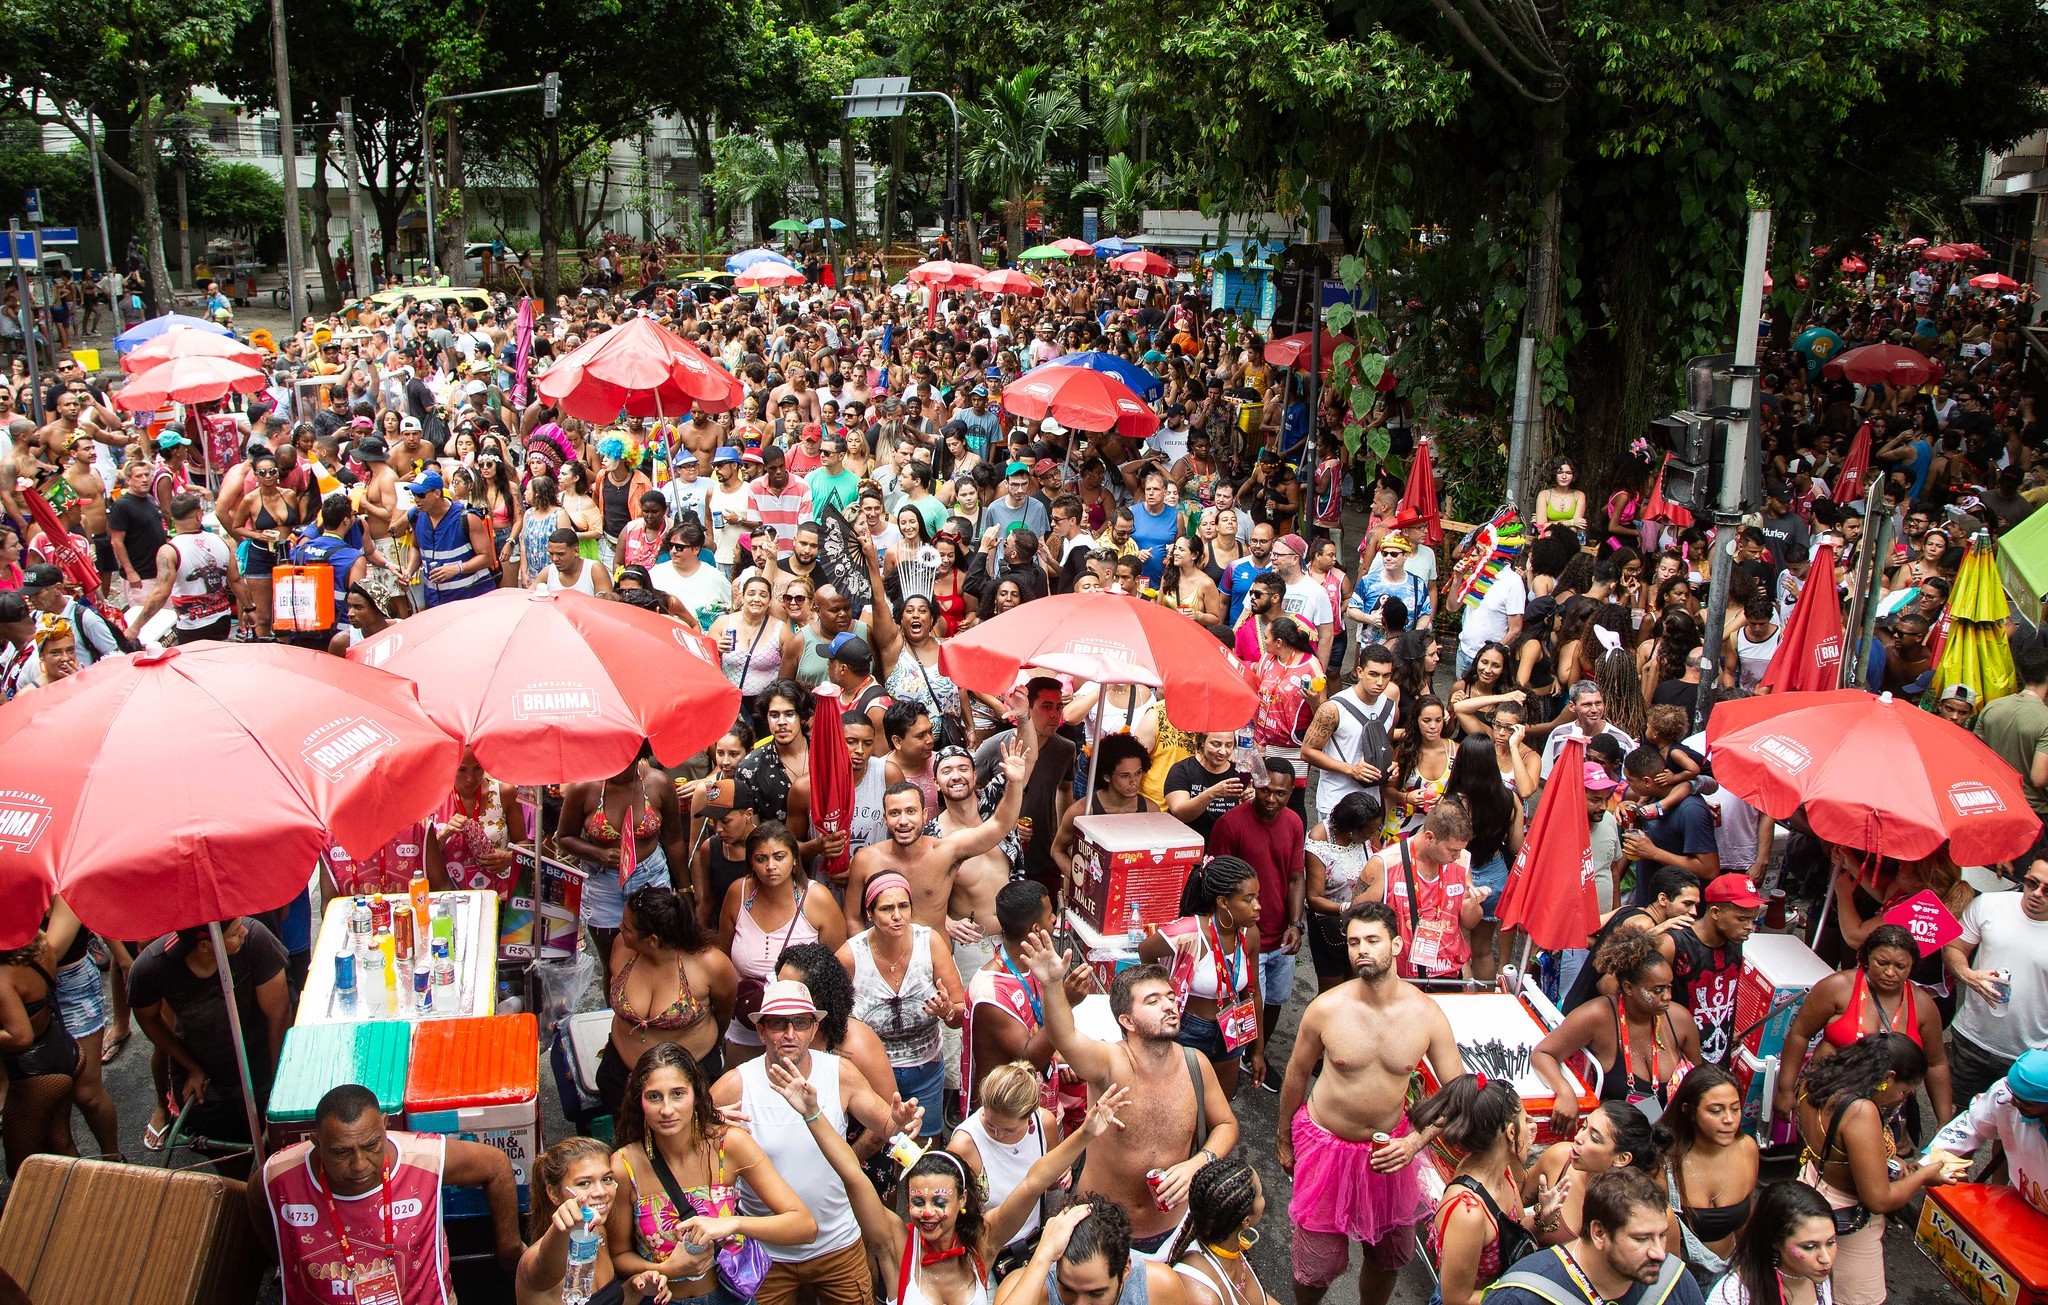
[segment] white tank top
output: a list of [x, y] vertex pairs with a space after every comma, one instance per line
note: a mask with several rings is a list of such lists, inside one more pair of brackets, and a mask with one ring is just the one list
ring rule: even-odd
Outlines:
[[941, 1051], [940, 1021], [925, 1011], [923, 1006], [937, 993], [931, 957], [931, 928], [913, 923], [910, 960], [900, 989], [892, 990], [877, 967], [872, 954], [873, 929], [864, 931], [849, 941], [855, 965], [853, 1017], [870, 1026], [882, 1042], [893, 1069], [924, 1066], [938, 1059]]
[[551, 562], [544, 572], [541, 587], [544, 592], [557, 592], [567, 589], [595, 596], [594, 577], [594, 563], [585, 560], [576, 582], [564, 583], [557, 567]]
[[[798, 1114], [767, 1082], [767, 1057], [756, 1057], [740, 1067], [742, 1108], [751, 1121], [749, 1129], [778, 1174], [800, 1198], [816, 1220], [819, 1232], [810, 1242], [795, 1246], [763, 1245], [772, 1261], [802, 1263], [858, 1243], [861, 1233], [844, 1186]], [[843, 1134], [847, 1123], [840, 1092], [841, 1057], [813, 1050], [807, 1078], [816, 1087], [820, 1109], [832, 1130]], [[742, 1215], [761, 1217], [772, 1213], [742, 1175], [739, 1184], [739, 1210]]]
[[[986, 1183], [984, 1208], [992, 1210], [1023, 1182], [1031, 1166], [1046, 1154], [1047, 1147], [1038, 1110], [1033, 1110], [1025, 1135], [1015, 1144], [1006, 1144], [991, 1138], [985, 1126], [985, 1110], [977, 1109], [958, 1127], [973, 1140], [977, 1149]], [[1041, 1221], [1039, 1204], [1035, 1204], [1024, 1222], [1008, 1244], [1015, 1245], [1028, 1240], [1037, 1232]]]
[[1783, 630], [1782, 625], [1763, 641], [1751, 642], [1744, 627], [1737, 627], [1735, 638], [1739, 668], [1738, 682], [1741, 689], [1750, 690], [1756, 688], [1763, 678], [1781, 643]]
[[[1338, 703], [1332, 737], [1322, 751], [1342, 761], [1355, 763], [1360, 757], [1362, 726], [1355, 712], [1391, 731], [1394, 714], [1394, 695], [1385, 692], [1374, 702], [1368, 705], [1348, 689], [1331, 700]], [[1365, 790], [1366, 786], [1347, 774], [1334, 771], [1323, 771], [1320, 776], [1318, 791], [1318, 811], [1326, 815], [1342, 797]]]

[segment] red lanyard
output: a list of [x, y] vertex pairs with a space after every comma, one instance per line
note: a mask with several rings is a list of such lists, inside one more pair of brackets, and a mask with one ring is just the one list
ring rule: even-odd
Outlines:
[[[394, 1282], [398, 1276], [398, 1258], [393, 1217], [388, 1188], [391, 1173], [390, 1162], [387, 1157], [380, 1175], [378, 1194], [379, 1211], [387, 1245], [390, 1249]], [[351, 1245], [329, 1187], [323, 1184], [317, 1171], [313, 1176], [314, 1185], [326, 1204], [348, 1269], [352, 1286], [358, 1278], [356, 1262]]]
[[[464, 800], [459, 790], [452, 791], [453, 813], [465, 816], [473, 823], [480, 823], [483, 810], [488, 798], [487, 789], [480, 788], [474, 807], [470, 807]], [[492, 781], [484, 780], [486, 785]]]
[[1219, 978], [1228, 978], [1228, 992], [1219, 991], [1218, 1004], [1227, 1004], [1236, 997], [1243, 969], [1243, 942], [1240, 934], [1229, 960], [1229, 967], [1226, 972], [1220, 932], [1212, 914], [1208, 919], [1209, 942]]
[[[1634, 1076], [1627, 1026], [1625, 1003], [1617, 996], [1618, 1022], [1618, 1037], [1621, 1053], [1621, 1067], [1626, 1077], [1632, 1081]], [[1649, 1081], [1654, 1094], [1658, 1081], [1658, 1052], [1661, 1047], [1661, 1037], [1656, 1032], [1654, 1016], [1651, 1022], [1654, 1041], [1650, 1050]]]

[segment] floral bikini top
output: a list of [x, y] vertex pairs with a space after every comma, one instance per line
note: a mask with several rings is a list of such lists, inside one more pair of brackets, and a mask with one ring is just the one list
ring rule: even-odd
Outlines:
[[650, 1195], [640, 1188], [628, 1152], [621, 1152], [634, 1193], [634, 1230], [636, 1246], [644, 1258], [657, 1261], [668, 1259], [682, 1243], [682, 1223], [699, 1214], [715, 1217], [733, 1214], [737, 1208], [737, 1188], [726, 1180], [726, 1163], [721, 1142], [715, 1145], [713, 1181], [710, 1185], [681, 1188], [682, 1197], [693, 1207], [688, 1213], [680, 1212], [661, 1185], [656, 1182]]
[[633, 1012], [628, 1002], [627, 980], [640, 956], [636, 952], [629, 954], [613, 981], [610, 993], [612, 1009], [616, 1015], [641, 1031], [649, 1029], [672, 1031], [687, 1029], [697, 1024], [709, 1014], [709, 1004], [692, 992], [680, 953], [677, 959], [677, 996], [666, 1008], [657, 1013], [651, 1012], [643, 1018]]

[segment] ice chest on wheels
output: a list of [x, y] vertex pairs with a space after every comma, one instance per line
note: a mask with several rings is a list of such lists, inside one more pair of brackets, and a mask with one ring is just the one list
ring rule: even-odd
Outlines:
[[1736, 1000], [1735, 1031], [1760, 1064], [1767, 1057], [1781, 1055], [1784, 1042], [1805, 991], [1834, 972], [1799, 937], [1759, 932], [1744, 941]]
[[2017, 1190], [2005, 1185], [1960, 1184], [1928, 1188], [1915, 1236], [1919, 1244], [1966, 1300], [1982, 1305], [2048, 1305], [2048, 1216], [2033, 1208]]
[[[1496, 1045], [1518, 1063], [1510, 1081], [1530, 1114], [1537, 1122], [1537, 1142], [1544, 1145], [1565, 1139], [1557, 1135], [1548, 1120], [1557, 1100], [1554, 1091], [1528, 1064], [1527, 1052], [1542, 1040], [1558, 1018], [1546, 1000], [1540, 1008], [1527, 996], [1490, 992], [1429, 994], [1445, 1014], [1468, 1070], [1480, 1067], [1472, 1049]], [[1564, 1066], [1571, 1083], [1576, 1086], [1580, 1118], [1598, 1106], [1597, 1092], [1587, 1085], [1576, 1058]], [[1419, 1068], [1424, 1096], [1441, 1086], [1426, 1059]], [[1456, 1166], [1441, 1149], [1433, 1153], [1446, 1180]]]
[[[538, 1026], [534, 1015], [525, 1014], [431, 1021], [415, 1027], [405, 1108], [406, 1129], [421, 1133], [436, 1133], [484, 1143], [504, 1151], [511, 1162], [523, 1209], [527, 1207], [531, 1167], [541, 1147], [538, 1106]], [[481, 1190], [443, 1187], [443, 1206], [449, 1217], [474, 1217], [489, 1213]]]
[[309, 1137], [318, 1101], [335, 1086], [348, 1083], [360, 1084], [375, 1095], [388, 1128], [404, 1128], [405, 1097], [413, 1027], [410, 1022], [381, 1020], [360, 1023], [300, 1025], [287, 1030], [268, 1107], [269, 1135], [272, 1150]]
[[1073, 822], [1077, 838], [1074, 860], [1078, 889], [1073, 905], [1080, 918], [1105, 936], [1121, 936], [1127, 931], [1129, 906], [1135, 900], [1142, 924], [1161, 925], [1178, 918], [1181, 890], [1191, 868], [1200, 861], [1205, 851], [1201, 837], [1186, 824], [1162, 812], [1082, 816]]

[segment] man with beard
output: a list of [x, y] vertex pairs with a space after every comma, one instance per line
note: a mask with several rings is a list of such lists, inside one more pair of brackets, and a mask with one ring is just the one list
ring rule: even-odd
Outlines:
[[[1000, 930], [996, 915], [996, 896], [1022, 864], [1022, 839], [1013, 824], [994, 847], [963, 860], [955, 870], [951, 895], [947, 908], [947, 929], [953, 940], [955, 960], [964, 976], [979, 970], [991, 959]], [[978, 829], [1009, 797], [1007, 784], [979, 792], [972, 755], [956, 746], [943, 748], [936, 754], [934, 770], [941, 803], [940, 811], [926, 825], [927, 835], [950, 836]]]
[[1565, 1302], [1582, 1302], [1586, 1305], [1703, 1305], [1703, 1293], [1680, 1257], [1667, 1253], [1666, 1237], [1670, 1214], [1665, 1183], [1637, 1168], [1612, 1168], [1593, 1176], [1585, 1191], [1581, 1234], [1569, 1243], [1540, 1250], [1517, 1261], [1488, 1291], [1489, 1305], [1561, 1305]]
[[[1318, 1305], [1349, 1264], [1351, 1241], [1363, 1243], [1358, 1296], [1363, 1305], [1385, 1305], [1401, 1269], [1416, 1252], [1415, 1227], [1429, 1212], [1418, 1175], [1418, 1161], [1440, 1130], [1434, 1126], [1413, 1132], [1404, 1105], [1410, 1076], [1426, 1057], [1440, 1083], [1464, 1074], [1461, 1056], [1442, 1008], [1395, 972], [1400, 939], [1396, 916], [1384, 902], [1353, 902], [1343, 915], [1345, 942], [1353, 979], [1317, 996], [1303, 1013], [1280, 1095], [1276, 1144], [1279, 1164], [1295, 1178], [1289, 1216], [1293, 1224], [1292, 1267], [1296, 1298], [1302, 1305]], [[1312, 1092], [1309, 1081], [1319, 1060], [1323, 1068]]]
[[927, 833], [928, 812], [921, 788], [907, 781], [892, 782], [883, 793], [883, 819], [888, 838], [856, 852], [849, 869], [845, 898], [850, 937], [866, 928], [859, 912], [868, 879], [887, 870], [903, 874], [911, 886], [913, 921], [945, 932], [957, 872], [962, 862], [989, 852], [1000, 844], [1005, 832], [1015, 826], [1022, 801], [1025, 778], [1036, 758], [1032, 742], [1014, 740], [1004, 749], [1003, 772], [1007, 783], [1003, 799], [990, 816], [964, 831], [941, 836]]
[[[1063, 985], [1072, 963], [1045, 938], [1026, 941], [1022, 956], [1042, 995], [1045, 1027], [1062, 1060], [1088, 1085], [1091, 1101], [1114, 1085], [1128, 1089], [1144, 1106], [1127, 1124], [1092, 1141], [1073, 1193], [1078, 1200], [1097, 1193], [1131, 1211], [1133, 1253], [1143, 1259], [1158, 1259], [1186, 1215], [1189, 1187], [1198, 1171], [1232, 1150], [1240, 1133], [1231, 1105], [1207, 1059], [1178, 1044], [1181, 1017], [1170, 974], [1158, 964], [1141, 964], [1117, 974], [1110, 991], [1110, 1008], [1124, 1034], [1121, 1049], [1078, 1032]], [[1163, 1170], [1156, 1190], [1146, 1175]]]
[[[724, 1074], [711, 1089], [714, 1103], [722, 1112], [738, 1107], [777, 1174], [798, 1193], [817, 1224], [817, 1235], [801, 1246], [766, 1245], [771, 1266], [755, 1299], [773, 1305], [792, 1305], [801, 1287], [811, 1287], [821, 1305], [869, 1305], [873, 1297], [861, 1233], [844, 1186], [800, 1118], [768, 1081], [767, 1067], [776, 1063], [808, 1080], [818, 1091], [819, 1107], [843, 1136], [849, 1117], [862, 1125], [874, 1143], [917, 1127], [919, 1102], [904, 1102], [888, 1084], [889, 1097], [879, 1096], [850, 1062], [813, 1047], [821, 1017], [807, 986], [790, 979], [767, 983], [756, 1022], [767, 1052]], [[741, 1186], [739, 1214], [756, 1216], [773, 1213], [749, 1186]]]

